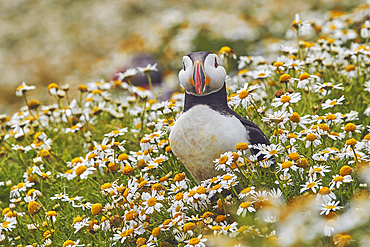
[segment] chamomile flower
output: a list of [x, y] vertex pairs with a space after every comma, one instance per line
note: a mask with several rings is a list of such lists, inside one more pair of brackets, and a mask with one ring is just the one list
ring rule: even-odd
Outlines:
[[157, 64], [158, 63], [156, 63], [152, 65], [150, 64], [149, 64], [145, 67], [137, 67], [138, 71], [144, 74], [145, 73], [153, 71], [158, 71]]
[[301, 193], [307, 190], [311, 190], [314, 193], [316, 193], [317, 189], [318, 189], [320, 184], [321, 184], [321, 179], [317, 180], [316, 181], [313, 177], [309, 177], [307, 183], [306, 181], [305, 185], [300, 185], [303, 187], [300, 191], [300, 193]]
[[324, 201], [325, 202], [329, 202], [336, 199], [336, 195], [327, 187], [321, 187], [317, 194], [316, 200], [317, 199], [321, 199], [321, 197]]
[[338, 206], [338, 205], [340, 202], [341, 201], [334, 202], [336, 201], [330, 201], [332, 202], [327, 202], [323, 204], [319, 207], [319, 211], [320, 209], [321, 211], [320, 215], [324, 214], [327, 215], [332, 211], [334, 211], [339, 210], [343, 208], [342, 206]]
[[202, 238], [202, 235], [199, 235], [197, 238], [193, 238], [189, 240], [183, 241], [188, 244], [183, 247], [204, 247], [206, 246], [205, 243], [207, 240], [206, 238]]
[[322, 105], [322, 109], [332, 108], [333, 107], [338, 105], [342, 105], [343, 103], [341, 102], [345, 100], [345, 97], [342, 95], [339, 99], [335, 99], [333, 100], [327, 99]]
[[152, 190], [152, 194], [146, 193], [148, 192], [143, 192], [141, 197], [143, 201], [144, 209], [146, 214], [152, 214], [156, 211], [160, 211], [160, 210], [163, 206], [164, 205], [158, 202], [159, 201], [164, 200], [164, 197], [161, 195], [157, 194], [157, 190]]
[[128, 130], [127, 126], [126, 128], [124, 128], [112, 131], [109, 133], [104, 135], [104, 136], [109, 137], [115, 137], [123, 135], [128, 131]]
[[324, 177], [326, 172], [327, 173], [330, 172], [329, 166], [323, 165], [319, 166], [315, 165], [312, 167], [310, 167], [309, 174], [307, 174], [311, 177], [313, 177], [314, 181], [317, 177], [317, 175], [321, 175], [319, 176]]
[[290, 94], [291, 93], [286, 93], [280, 97], [278, 98], [274, 98], [271, 104], [272, 106], [277, 107], [282, 106], [282, 111], [286, 111], [285, 110], [289, 104], [293, 103], [297, 103], [301, 99], [301, 95], [298, 91], [298, 93], [294, 93]]
[[24, 82], [23, 81], [21, 85], [17, 87], [16, 92], [16, 96], [21, 97], [22, 97], [24, 92], [28, 91], [33, 90], [37, 87], [33, 86], [29, 86]]
[[239, 195], [239, 199], [242, 199], [247, 196], [250, 195], [254, 194], [257, 191], [253, 190], [256, 188], [253, 186], [252, 187], [248, 187], [243, 189], [240, 193]]
[[257, 211], [252, 207], [253, 204], [249, 201], [245, 201], [247, 202], [242, 202], [239, 206], [239, 207], [236, 213], [237, 215], [241, 215], [243, 217], [245, 216], [247, 212], [253, 212]]
[[116, 73], [117, 79], [117, 80], [121, 81], [126, 78], [129, 78], [136, 75], [138, 72], [139, 71], [135, 68], [130, 68], [128, 69], [124, 72], [123, 73], [121, 72]]
[[343, 175], [345, 176], [338, 175], [334, 175], [331, 177], [333, 177], [332, 181], [329, 183], [330, 187], [330, 191], [331, 190], [335, 187], [338, 189], [341, 185], [343, 183], [349, 183], [353, 181], [353, 178], [352, 180], [351, 175]]
[[261, 155], [263, 155], [264, 160], [265, 159], [269, 159], [272, 157], [276, 157], [283, 152], [284, 148], [279, 144], [272, 144], [268, 145], [264, 144], [257, 144], [252, 147], [260, 151], [256, 154], [257, 157]]

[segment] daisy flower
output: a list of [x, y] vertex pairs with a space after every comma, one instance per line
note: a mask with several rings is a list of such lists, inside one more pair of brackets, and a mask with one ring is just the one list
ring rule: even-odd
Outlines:
[[79, 244], [80, 240], [75, 241], [69, 240], [68, 240], [63, 243], [63, 247], [82, 247], [86, 245], [83, 245]]
[[157, 190], [152, 190], [152, 194], [146, 193], [148, 192], [143, 192], [141, 198], [142, 198], [145, 211], [146, 214], [151, 214], [155, 211], [159, 211], [163, 205], [157, 201], [164, 200], [164, 197], [161, 195], [157, 195]]
[[112, 131], [109, 133], [104, 135], [104, 136], [109, 137], [115, 137], [123, 135], [128, 131], [128, 130], [127, 126], [126, 128], [124, 128], [117, 130]]
[[321, 90], [325, 90], [323, 91], [323, 95], [325, 95], [333, 89], [342, 90], [344, 90], [344, 87], [342, 87], [342, 83], [338, 84], [334, 84], [330, 82], [326, 82], [322, 83], [318, 83], [314, 85], [315, 92], [317, 93], [321, 91]]
[[312, 144], [315, 147], [319, 145], [321, 145], [321, 141], [319, 140], [320, 136], [321, 135], [317, 135], [313, 133], [308, 133], [304, 139], [301, 139], [306, 141], [306, 143], [305, 147], [307, 148], [311, 146]]
[[215, 159], [213, 162], [215, 163], [215, 169], [217, 170], [221, 170], [226, 171], [226, 169], [230, 166], [233, 161], [233, 152], [229, 151], [221, 155], [219, 159]]
[[75, 234], [79, 231], [84, 227], [88, 227], [89, 225], [89, 220], [88, 216], [87, 218], [76, 217], [73, 222], [73, 226], [75, 229], [74, 235]]
[[240, 193], [239, 195], [239, 199], [242, 199], [247, 196], [250, 195], [254, 194], [257, 191], [253, 190], [256, 188], [253, 186], [252, 187], [248, 187], [243, 189]]
[[282, 111], [285, 111], [286, 107], [289, 106], [290, 103], [296, 103], [301, 99], [301, 95], [298, 91], [298, 93], [294, 93], [290, 94], [291, 93], [286, 93], [280, 97], [278, 98], [274, 98], [271, 104], [272, 106], [277, 107], [282, 106]]
[[113, 241], [121, 241], [119, 242], [124, 243], [126, 239], [127, 238], [134, 233], [134, 229], [128, 227], [124, 227], [123, 226], [122, 231], [119, 230], [118, 229], [116, 234], [114, 234], [113, 239]]
[[21, 85], [17, 87], [16, 91], [15, 95], [16, 93], [16, 96], [21, 97], [23, 96], [23, 92], [33, 90], [37, 87], [33, 86], [30, 86], [26, 85], [25, 81], [24, 83], [23, 81]]
[[303, 187], [300, 191], [301, 194], [303, 192], [310, 189], [315, 193], [316, 193], [316, 189], [318, 189], [320, 184], [321, 184], [321, 179], [316, 181], [314, 181], [316, 180], [312, 178], [314, 177], [309, 177], [309, 180], [307, 181], [305, 185], [300, 185]]
[[61, 194], [56, 194], [52, 197], [49, 198], [52, 200], [56, 200], [57, 199], [62, 200], [69, 197], [68, 196], [67, 194], [59, 193]]
[[242, 88], [236, 92], [238, 94], [233, 97], [231, 97], [231, 99], [229, 103], [229, 105], [237, 107], [241, 103], [243, 107], [247, 107], [255, 98], [256, 97], [256, 93], [253, 92], [261, 86], [257, 85], [253, 85], [249, 87], [248, 84], [249, 83], [245, 83], [243, 87], [244, 88]]
[[238, 69], [240, 70], [242, 69], [252, 62], [251, 59], [251, 57], [249, 56], [240, 56], [239, 58], [238, 65]]
[[117, 80], [121, 81], [126, 78], [129, 78], [136, 75], [138, 72], [139, 71], [135, 68], [130, 68], [128, 69], [124, 72], [123, 73], [121, 72], [116, 73], [117, 79]]
[[156, 63], [152, 65], [150, 64], [149, 64], [145, 67], [137, 67], [138, 71], [144, 74], [147, 72], [156, 71], [158, 71], [157, 64], [158, 63]]
[[338, 206], [338, 205], [340, 202], [341, 201], [334, 202], [336, 201], [330, 201], [332, 202], [327, 202], [321, 205], [321, 207], [319, 207], [319, 211], [320, 209], [321, 211], [320, 215], [324, 214], [327, 215], [332, 211], [334, 211], [339, 210], [343, 208], [342, 206]]
[[247, 212], [255, 212], [256, 210], [252, 207], [252, 203], [249, 201], [245, 201], [247, 202], [242, 202], [239, 206], [239, 207], [236, 213], [237, 215], [241, 215], [243, 217], [245, 216]]
[[336, 195], [327, 187], [321, 187], [318, 193], [317, 194], [316, 200], [317, 198], [317, 200], [322, 198], [324, 201], [326, 203], [336, 199]]
[[12, 231], [13, 228], [17, 228], [16, 227], [17, 222], [16, 217], [10, 217], [12, 218], [7, 218], [7, 220], [1, 223], [0, 224], [0, 233], [2, 233], [2, 231]]
[[353, 178], [352, 180], [351, 175], [339, 176], [341, 175], [335, 175], [331, 176], [333, 177], [332, 181], [329, 183], [330, 187], [330, 191], [331, 190], [335, 187], [338, 189], [341, 185], [343, 183], [349, 183], [353, 181]]
[[277, 123], [278, 123], [282, 128], [287, 121], [288, 121], [290, 113], [284, 110], [277, 110], [279, 111], [274, 111], [272, 114], [266, 113], [266, 116], [262, 118], [262, 121], [266, 123], [268, 123], [273, 126]]
[[343, 103], [341, 102], [345, 100], [345, 97], [342, 95], [339, 99], [335, 99], [333, 100], [327, 99], [322, 105], [322, 109], [332, 108], [333, 107], [337, 105], [342, 105]]
[[189, 240], [183, 241], [188, 244], [184, 247], [204, 247], [207, 245], [203, 244], [208, 240], [206, 238], [202, 238], [202, 235], [200, 235], [196, 238], [193, 238]]
[[314, 181], [316, 178], [317, 174], [320, 174], [323, 178], [325, 175], [325, 173], [330, 172], [329, 166], [324, 165], [320, 166], [314, 165], [312, 168], [311, 166], [309, 172], [308, 176], [313, 177]]
[[253, 149], [254, 148], [260, 151], [256, 154], [257, 157], [261, 155], [263, 155], [264, 160], [265, 159], [269, 159], [272, 157], [276, 157], [284, 151], [284, 148], [279, 144], [272, 144], [268, 145], [264, 144], [256, 144], [258, 145], [253, 145]]
[[260, 70], [252, 71], [249, 73], [248, 71], [248, 75], [249, 75], [255, 79], [263, 79], [268, 77], [271, 76], [272, 72], [270, 70], [264, 69], [266, 70]]

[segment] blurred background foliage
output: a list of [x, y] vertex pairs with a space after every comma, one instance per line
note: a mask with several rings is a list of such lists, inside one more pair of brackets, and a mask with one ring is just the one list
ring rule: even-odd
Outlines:
[[302, 20], [315, 20], [320, 24], [320, 19], [327, 18], [336, 13], [351, 11], [355, 6], [365, 2], [358, 0], [345, 1], [337, 0], [249, 0], [207, 0], [203, 1], [189, 0], [185, 1], [163, 0], [109, 0], [6, 0], [0, 2], [0, 113], [14, 113], [23, 103], [22, 99], [14, 97], [15, 88], [24, 81], [29, 85], [36, 85], [37, 89], [31, 92], [29, 96], [40, 99], [44, 105], [53, 99], [44, 90], [49, 83], [68, 84], [73, 88], [79, 84], [102, 79], [107, 81], [113, 78], [115, 73], [121, 69], [130, 67], [130, 60], [139, 53], [147, 53], [155, 58], [162, 72], [165, 85], [174, 89], [178, 87], [177, 72], [181, 66], [182, 56], [194, 51], [204, 50], [216, 52], [223, 46], [229, 46], [240, 55], [263, 55], [267, 57], [275, 53], [280, 44], [280, 39], [285, 39], [296, 12], [300, 14]]

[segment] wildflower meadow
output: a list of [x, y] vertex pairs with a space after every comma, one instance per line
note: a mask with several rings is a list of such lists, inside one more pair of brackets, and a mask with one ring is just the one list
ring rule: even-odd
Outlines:
[[[173, 93], [168, 101], [158, 101], [159, 92], [131, 85], [131, 77], [138, 73], [145, 75], [151, 84], [150, 72], [158, 70], [156, 64], [133, 68], [118, 74], [118, 80], [85, 82], [77, 87], [52, 83], [46, 88], [37, 88], [24, 82], [17, 87], [15, 94], [24, 101], [24, 106], [12, 115], [0, 114], [0, 208], [2, 213], [0, 223], [0, 246], [178, 246], [182, 247], [223, 246], [370, 246], [370, 196], [368, 188], [370, 181], [370, 36], [370, 22], [364, 18], [369, 12], [369, 5], [363, 5], [348, 13], [336, 13], [316, 25], [296, 14], [289, 28], [294, 38], [292, 42], [281, 45], [278, 53], [272, 59], [235, 53], [229, 46], [220, 47], [218, 55], [229, 73], [226, 80], [229, 106], [240, 115], [256, 123], [270, 140], [271, 145], [253, 145], [258, 152], [247, 156], [248, 143], [239, 143], [234, 149], [222, 154], [214, 162], [214, 168], [225, 173], [197, 184], [183, 165], [172, 152], [168, 137], [183, 108], [184, 96], [182, 92]], [[30, 90], [39, 90], [55, 100], [53, 104], [45, 105], [28, 95]], [[314, 38], [304, 39], [306, 32], [315, 32]], [[76, 98], [68, 97], [71, 91], [79, 92]]]

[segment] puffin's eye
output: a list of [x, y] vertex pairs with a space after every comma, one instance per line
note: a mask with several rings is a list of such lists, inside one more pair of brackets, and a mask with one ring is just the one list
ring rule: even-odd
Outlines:
[[183, 70], [186, 71], [185, 63], [183, 61]]
[[215, 56], [215, 64], [214, 65], [216, 69], [218, 66], [217, 58]]

